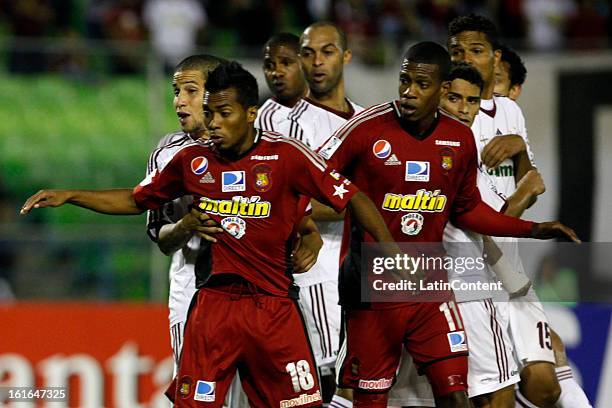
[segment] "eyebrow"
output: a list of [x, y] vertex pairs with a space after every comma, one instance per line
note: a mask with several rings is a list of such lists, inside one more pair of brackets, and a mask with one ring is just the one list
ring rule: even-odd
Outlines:
[[[225, 103], [221, 105], [215, 107], [217, 110], [222, 109], [226, 107], [230, 107], [232, 106], [228, 103]], [[207, 104], [210, 105], [210, 102]]]
[[[197, 81], [193, 80], [188, 80], [190, 81], [183, 82], [182, 85], [186, 85], [191, 84], [199, 85]], [[172, 84], [173, 86], [177, 86], [178, 85], [177, 81], [173, 81]]]

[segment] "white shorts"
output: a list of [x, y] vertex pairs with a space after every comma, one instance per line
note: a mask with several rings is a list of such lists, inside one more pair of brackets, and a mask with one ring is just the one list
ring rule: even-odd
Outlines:
[[435, 407], [435, 401], [431, 387], [425, 375], [418, 375], [416, 367], [409, 353], [404, 348], [403, 350], [400, 364], [396, 378], [396, 382], [390, 390], [388, 398], [388, 405], [397, 406], [412, 406]]
[[463, 320], [469, 346], [468, 369], [468, 394], [470, 398], [480, 395], [491, 393], [516, 383], [520, 381], [518, 370], [513, 353], [513, 349], [509, 332], [509, 326], [506, 314], [500, 313], [496, 303], [489, 299], [457, 303]]
[[544, 362], [555, 363], [555, 359], [552, 344], [552, 340], [548, 320], [541, 303], [531, 288], [529, 292], [526, 296], [512, 300], [506, 303], [508, 316], [510, 325], [510, 331], [516, 354], [521, 369], [530, 363], [537, 362]]
[[338, 303], [339, 301], [337, 281], [327, 281], [309, 286], [300, 287], [300, 296], [299, 300], [305, 320], [312, 347], [314, 352], [316, 362], [321, 370], [321, 375], [328, 375], [332, 373], [331, 370], [335, 365], [339, 347], [339, 340], [341, 325], [341, 308]]

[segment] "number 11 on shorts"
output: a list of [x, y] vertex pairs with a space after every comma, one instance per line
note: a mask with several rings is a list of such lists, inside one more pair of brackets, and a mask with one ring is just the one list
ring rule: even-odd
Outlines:
[[291, 362], [287, 364], [286, 369], [287, 372], [291, 377], [293, 388], [296, 393], [302, 391], [307, 391], [313, 388], [315, 384], [314, 379], [310, 371], [310, 367], [309, 363], [305, 360], [300, 360], [296, 363]]
[[442, 313], [443, 312], [446, 319], [449, 327], [449, 331], [453, 332], [457, 330], [457, 325], [459, 330], [463, 330], [462, 320], [461, 319], [458, 312], [457, 307], [454, 301], [451, 301], [440, 304], [439, 309]]

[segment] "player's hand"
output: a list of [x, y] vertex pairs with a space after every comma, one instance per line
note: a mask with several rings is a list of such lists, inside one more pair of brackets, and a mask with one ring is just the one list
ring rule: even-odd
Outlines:
[[518, 135], [501, 135], [493, 138], [483, 149], [481, 154], [482, 162], [489, 168], [496, 168], [505, 160], [514, 156], [522, 151], [526, 150], [526, 146], [523, 138]]
[[318, 255], [323, 243], [319, 235], [317, 234], [308, 234], [308, 235], [300, 237], [297, 241], [292, 253], [293, 265], [293, 273], [304, 273], [311, 269], [316, 263]]
[[194, 208], [191, 208], [190, 212], [188, 213], [179, 221], [181, 228], [191, 232], [205, 240], [211, 242], [218, 242], [214, 235], [224, 231], [209, 215]]
[[71, 197], [71, 190], [40, 190], [29, 198], [25, 202], [20, 211], [20, 215], [26, 215], [34, 208], [53, 207], [57, 207], [66, 203]]
[[581, 241], [576, 234], [572, 229], [557, 221], [549, 222], [535, 223], [532, 232], [532, 237], [537, 239], [541, 239], [564, 238], [572, 241], [576, 243], [581, 243]]

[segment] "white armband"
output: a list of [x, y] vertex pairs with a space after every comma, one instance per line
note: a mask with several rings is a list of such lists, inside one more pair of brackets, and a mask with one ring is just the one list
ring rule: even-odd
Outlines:
[[526, 275], [517, 271], [510, 263], [504, 255], [502, 255], [495, 264], [491, 266], [491, 268], [506, 290], [512, 298], [525, 295], [531, 286], [531, 281]]

